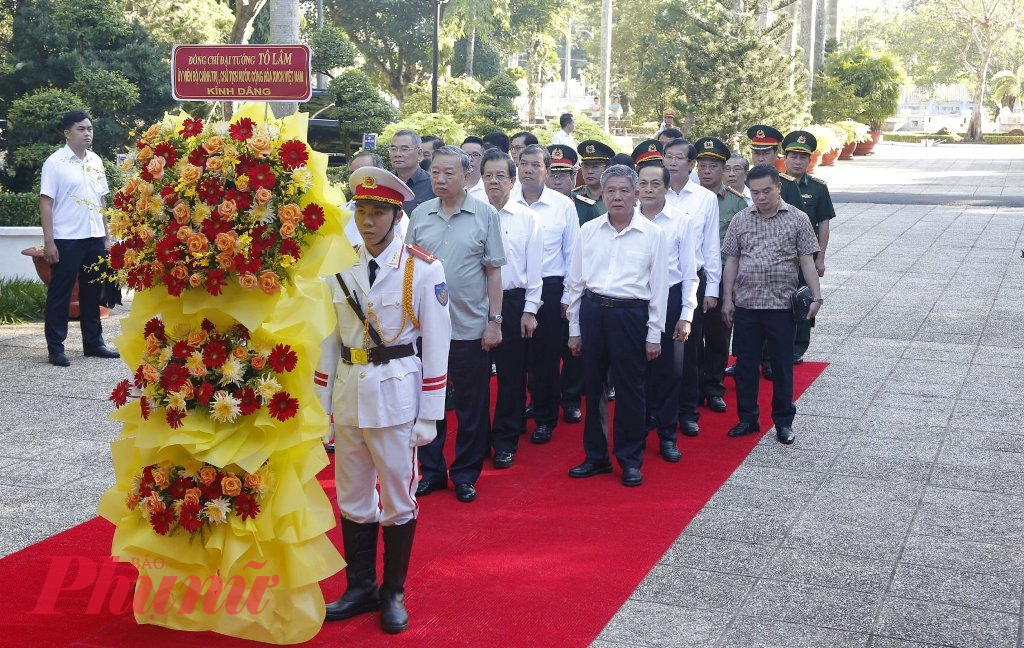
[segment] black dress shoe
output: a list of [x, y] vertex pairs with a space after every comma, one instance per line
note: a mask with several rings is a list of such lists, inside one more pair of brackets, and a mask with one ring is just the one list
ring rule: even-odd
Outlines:
[[681, 454], [675, 441], [663, 440], [660, 443], [660, 455], [668, 462], [674, 463], [679, 462], [681, 458]]
[[113, 359], [114, 358], [120, 358], [121, 356], [117, 350], [105, 345], [102, 346], [84, 350], [84, 355], [88, 357], [96, 357]]
[[721, 396], [708, 396], [706, 400], [708, 408], [712, 411], [720, 413], [723, 413], [727, 411], [727, 406], [724, 400]]
[[531, 437], [531, 442], [535, 444], [541, 444], [548, 443], [552, 437], [553, 427], [545, 425], [541, 425], [536, 428]]
[[759, 423], [747, 423], [742, 421], [729, 430], [727, 434], [730, 437], [739, 437], [760, 432], [760, 428]]
[[415, 494], [418, 498], [429, 494], [435, 491], [444, 490], [447, 486], [446, 482], [439, 483], [435, 483], [425, 479], [422, 479], [418, 485]]
[[727, 367], [724, 372], [724, 375], [729, 376], [735, 376], [735, 364], [734, 364]]
[[690, 437], [696, 437], [699, 433], [699, 427], [696, 421], [690, 420], [682, 420], [680, 423], [680, 430], [683, 435]]
[[582, 419], [582, 414], [580, 406], [570, 406], [565, 408], [564, 409], [564, 420], [568, 423], [579, 423]]
[[599, 474], [607, 474], [613, 472], [610, 463], [600, 464], [596, 464], [585, 462], [572, 468], [568, 471], [568, 475], [573, 478], [587, 478], [595, 476]]
[[795, 439], [795, 435], [793, 430], [791, 427], [781, 426], [776, 426], [776, 435], [777, 439], [780, 443], [788, 445], [793, 443]]
[[335, 452], [335, 445], [332, 441], [332, 443], [325, 444], [325, 449], [327, 453], [332, 454]]
[[774, 381], [774, 372], [772, 367], [770, 363], [764, 363], [762, 366], [762, 374], [764, 378], [770, 381]]
[[621, 478], [622, 485], [629, 487], [640, 486], [643, 482], [642, 474], [639, 468], [625, 468]]
[[456, 497], [459, 501], [468, 503], [473, 501], [476, 499], [477, 493], [474, 484], [456, 484], [455, 491]]
[[534, 408], [532, 404], [530, 404], [525, 407], [524, 414], [525, 418], [532, 419], [534, 416]]
[[796, 354], [794, 355], [793, 364], [795, 365], [802, 364], [804, 361], [804, 355], [802, 354]]
[[649, 431], [657, 427], [657, 418], [653, 415], [649, 415], [646, 421], [647, 427], [645, 428]]
[[55, 366], [64, 367], [69, 367], [71, 363], [67, 356], [64, 352], [60, 352], [56, 353], [49, 353], [49, 363]]
[[611, 401], [615, 401], [616, 397], [615, 387], [609, 387], [607, 390], [606, 394], [607, 396], [607, 400]]
[[506, 469], [512, 467], [514, 460], [514, 453], [510, 452], [495, 452], [493, 460], [493, 465], [495, 469]]

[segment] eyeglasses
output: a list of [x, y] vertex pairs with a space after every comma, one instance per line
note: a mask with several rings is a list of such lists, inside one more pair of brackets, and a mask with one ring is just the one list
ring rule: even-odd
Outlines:
[[574, 174], [570, 171], [552, 171], [549, 176], [549, 177], [553, 179], [566, 180], [571, 178]]
[[408, 146], [389, 146], [388, 152], [392, 154], [397, 153], [407, 154], [413, 151], [415, 148]]
[[665, 153], [662, 158], [666, 161], [687, 161], [689, 160], [688, 156], [684, 155], [678, 155]]
[[483, 154], [478, 152], [475, 152], [471, 153], [467, 153], [468, 156], [474, 159], [478, 159], [483, 157]]

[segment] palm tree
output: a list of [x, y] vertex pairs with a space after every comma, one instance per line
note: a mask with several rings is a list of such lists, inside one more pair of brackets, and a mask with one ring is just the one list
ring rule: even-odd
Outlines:
[[1020, 66], [1015, 71], [1007, 70], [1003, 70], [995, 74], [991, 80], [993, 97], [1000, 106], [1005, 106], [1013, 110], [1016, 104], [1024, 93], [1024, 66]]

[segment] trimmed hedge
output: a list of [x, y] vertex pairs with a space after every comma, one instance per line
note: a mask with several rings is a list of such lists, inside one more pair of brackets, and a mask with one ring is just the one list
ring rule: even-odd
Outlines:
[[985, 143], [990, 144], [1024, 144], [1024, 136], [1000, 134], [985, 134], [983, 138]]
[[941, 140], [948, 142], [958, 142], [963, 139], [961, 135], [955, 134], [941, 135], [933, 133], [884, 133], [884, 141], [904, 143], [919, 143], [926, 139]]
[[39, 203], [39, 197], [37, 193], [0, 193], [0, 226], [40, 226]]

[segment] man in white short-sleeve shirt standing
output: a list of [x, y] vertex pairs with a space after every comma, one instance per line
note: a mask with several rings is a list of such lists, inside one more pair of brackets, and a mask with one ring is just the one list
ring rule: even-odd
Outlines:
[[47, 158], [42, 168], [40, 194], [40, 212], [44, 238], [44, 256], [51, 265], [51, 281], [48, 288], [45, 310], [45, 333], [50, 363], [56, 366], [71, 366], [63, 347], [68, 329], [68, 310], [75, 281], [79, 282], [80, 321], [85, 356], [119, 358], [119, 353], [104, 343], [99, 311], [100, 286], [97, 271], [89, 269], [107, 254], [109, 232], [101, 211], [105, 208], [105, 196], [109, 191], [101, 159], [89, 149], [93, 138], [93, 124], [85, 111], [77, 110], [66, 113], [60, 122], [67, 144]]

